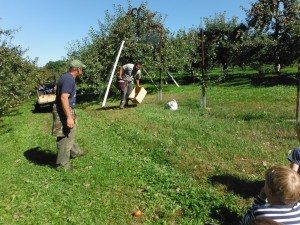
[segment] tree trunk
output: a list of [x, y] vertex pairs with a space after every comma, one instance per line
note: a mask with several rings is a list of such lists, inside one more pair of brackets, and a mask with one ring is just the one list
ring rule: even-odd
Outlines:
[[158, 101], [162, 101], [163, 97], [162, 96], [162, 85], [163, 87], [162, 75], [161, 66], [159, 70], [160, 81], [158, 93], [158, 97], [157, 95], [158, 99]]
[[206, 106], [206, 89], [205, 84], [202, 84], [201, 89], [200, 106], [201, 105], [205, 110]]

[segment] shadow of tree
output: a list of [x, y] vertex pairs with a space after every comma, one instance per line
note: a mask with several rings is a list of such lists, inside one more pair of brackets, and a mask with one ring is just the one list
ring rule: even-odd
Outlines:
[[[222, 81], [218, 81], [219, 77], [212, 78], [212, 82], [215, 82], [225, 86], [241, 86], [250, 84], [256, 87], [260, 86], [265, 87], [269, 87], [279, 85], [287, 85], [287, 86], [296, 84], [296, 80], [293, 74], [271, 74], [265, 73], [267, 74], [260, 75], [256, 73], [252, 73], [248, 74], [241, 73], [239, 74], [228, 74]], [[180, 85], [186, 85], [199, 82], [198, 78], [197, 78], [190, 76], [183, 76], [185, 77], [181, 77], [177, 78], [178, 83], [180, 83]]]
[[255, 87], [270, 87], [278, 85], [287, 85], [287, 86], [296, 84], [296, 79], [292, 76], [294, 75], [286, 74], [278, 74], [280, 75], [274, 74], [268, 74], [262, 75], [254, 74], [250, 74], [246, 77], [245, 74], [236, 74], [234, 75], [228, 75], [228, 77], [222, 81], [222, 85], [229, 86], [240, 86], [250, 84]]
[[223, 206], [220, 206], [222, 207], [212, 209], [210, 213], [210, 216], [211, 218], [219, 221], [218, 225], [239, 225], [241, 220], [241, 218], [237, 213], [233, 212], [229, 209]]
[[255, 77], [254, 76], [251, 80], [251, 84], [254, 86], [263, 86], [268, 87], [278, 85], [296, 85], [296, 79], [293, 77], [289, 75], [285, 74], [281, 74], [279, 75], [267, 76], [259, 77], [261, 76]]
[[214, 185], [222, 184], [227, 186], [227, 190], [239, 195], [244, 198], [248, 198], [256, 196], [260, 191], [264, 184], [264, 181], [252, 181], [244, 180], [229, 174], [225, 174], [223, 175], [219, 175], [213, 176], [209, 178], [210, 182]]
[[25, 156], [27, 160], [37, 165], [44, 166], [48, 166], [52, 168], [55, 168], [56, 166], [56, 154], [55, 154], [49, 150], [42, 149], [39, 147], [35, 147], [24, 152], [24, 156]]

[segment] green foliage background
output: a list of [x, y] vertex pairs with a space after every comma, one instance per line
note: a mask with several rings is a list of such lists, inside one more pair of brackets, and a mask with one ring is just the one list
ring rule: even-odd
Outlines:
[[[35, 65], [31, 62], [23, 58], [22, 56], [24, 52], [22, 50], [19, 46], [16, 47], [11, 45], [4, 41], [3, 40], [0, 46], [0, 78], [1, 82], [0, 89], [0, 116], [6, 112], [12, 107], [19, 103], [24, 99], [28, 99], [33, 91], [38, 79], [38, 71]], [[0, 30], [0, 42], [4, 36], [11, 36], [13, 31], [5, 30]]]
[[[165, 27], [164, 22], [167, 18], [158, 12], [152, 12], [148, 7], [147, 2], [143, 2], [140, 6], [133, 6], [129, 0], [127, 8], [116, 4], [113, 12], [106, 12], [104, 21], [99, 21], [99, 28], [90, 30], [86, 38], [70, 43], [67, 59], [54, 62], [49, 62], [42, 68], [36, 67], [36, 62], [23, 57], [25, 51], [19, 46], [13, 46], [10, 41], [16, 31], [0, 29], [0, 75], [1, 79], [0, 92], [0, 115], [9, 112], [9, 109], [23, 100], [33, 95], [37, 86], [45, 81], [57, 79], [60, 74], [66, 71], [66, 62], [70, 59], [79, 57], [87, 66], [83, 76], [78, 80], [79, 86], [79, 94], [86, 95], [103, 95], [117, 53], [122, 41], [126, 41], [118, 66], [130, 62], [140, 60], [144, 61], [144, 68], [148, 73], [144, 73], [143, 78], [152, 78], [158, 84], [161, 72], [163, 77], [167, 77], [168, 70], [176, 75], [175, 79], [183, 79], [188, 76], [195, 80], [199, 79], [206, 86], [212, 78], [219, 76], [219, 80], [223, 79], [231, 68], [238, 66], [243, 68], [250, 67], [255, 69], [263, 77], [265, 65], [276, 65], [280, 63], [282, 67], [299, 63], [300, 53], [300, 3], [296, 0], [276, 0], [272, 1], [258, 0], [251, 4], [250, 9], [245, 9], [246, 17], [246, 23], [240, 24], [235, 17], [227, 19], [226, 14], [222, 13], [203, 19], [202, 29], [204, 34], [202, 38], [199, 27], [193, 27], [186, 30], [171, 32]], [[214, 69], [222, 68], [222, 73], [211, 75]], [[118, 93], [113, 85], [110, 97]], [[204, 58], [201, 54], [204, 49]]]

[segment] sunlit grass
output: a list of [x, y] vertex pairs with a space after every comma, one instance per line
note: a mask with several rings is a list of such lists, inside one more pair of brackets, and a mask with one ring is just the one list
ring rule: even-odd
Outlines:
[[[66, 172], [59, 172], [54, 169], [54, 164], [56, 151], [55, 138], [50, 135], [52, 118], [50, 113], [32, 113], [33, 103], [29, 101], [0, 123], [0, 160], [1, 165], [0, 224], [143, 224], [203, 224], [209, 222], [238, 224], [238, 219], [249, 205], [253, 195], [260, 187], [265, 169], [274, 164], [288, 164], [286, 157], [289, 150], [298, 144], [293, 129], [295, 115], [295, 87], [291, 86], [254, 87], [248, 84], [240, 85], [222, 85], [208, 87], [207, 98], [208, 109], [204, 110], [199, 105], [200, 88], [196, 85], [182, 86], [164, 86], [163, 101], [158, 103], [156, 93], [147, 96], [141, 105], [123, 110], [116, 109], [118, 102], [108, 102], [107, 108], [101, 110], [98, 102], [88, 102], [78, 105], [78, 143], [89, 153], [84, 157], [72, 160], [74, 171]], [[179, 105], [178, 111], [168, 111], [164, 106], [166, 102], [175, 98]], [[139, 208], [144, 214], [138, 218], [132, 217], [132, 212]]]

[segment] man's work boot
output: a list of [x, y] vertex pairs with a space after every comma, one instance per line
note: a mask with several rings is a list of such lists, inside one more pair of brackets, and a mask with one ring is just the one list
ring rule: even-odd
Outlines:
[[124, 106], [127, 107], [129, 106], [129, 100], [130, 99], [126, 100], [126, 102]]
[[56, 168], [57, 171], [72, 171], [74, 169], [72, 165], [70, 163], [66, 163], [68, 164], [62, 165], [58, 164]]
[[84, 156], [88, 153], [85, 151], [81, 151], [83, 152], [80, 152], [76, 154], [71, 154], [71, 156], [70, 156], [72, 159]]
[[119, 108], [122, 109], [124, 109], [125, 103], [125, 101], [121, 101]]

